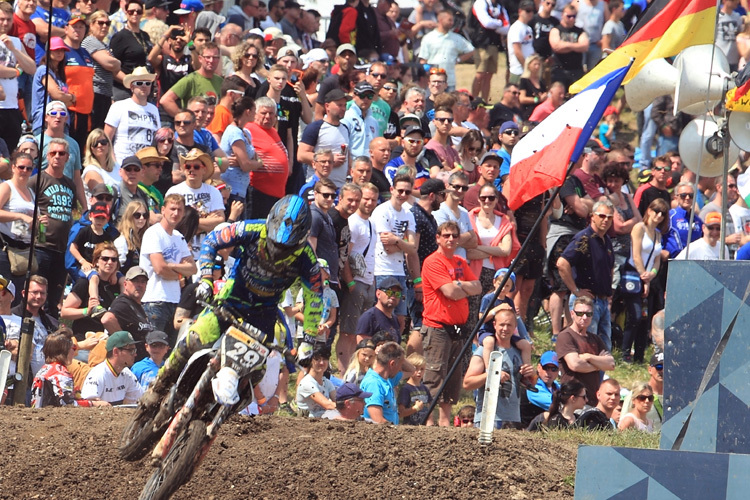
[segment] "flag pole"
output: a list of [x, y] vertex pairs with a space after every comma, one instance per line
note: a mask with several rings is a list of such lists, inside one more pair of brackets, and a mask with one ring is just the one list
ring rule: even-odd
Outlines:
[[[508, 271], [503, 277], [492, 298], [493, 304], [503, 289], [511, 274], [518, 265], [518, 263], [535, 237], [543, 221], [562, 187], [562, 183], [556, 186], [540, 215], [535, 222], [517, 254], [508, 267]], [[424, 425], [430, 417], [439, 399], [452, 375], [454, 374], [470, 346], [472, 345], [474, 337], [479, 329], [484, 323], [491, 308], [487, 308], [482, 316], [472, 329], [471, 333], [466, 340], [459, 354], [451, 367], [445, 377], [437, 392], [434, 396], [426, 414], [421, 423]], [[576, 162], [571, 161], [567, 167], [563, 182], [571, 173]]]

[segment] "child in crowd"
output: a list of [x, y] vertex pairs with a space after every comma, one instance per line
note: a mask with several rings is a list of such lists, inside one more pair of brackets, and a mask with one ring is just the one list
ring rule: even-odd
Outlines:
[[370, 339], [363, 339], [358, 345], [352, 360], [344, 376], [344, 382], [355, 383], [358, 387], [362, 379], [368, 370], [373, 366], [375, 357], [375, 343]]
[[[515, 311], [514, 301], [510, 298], [509, 294], [515, 292], [515, 282], [516, 278], [514, 273], [510, 273], [510, 276], [493, 305], [492, 299], [502, 280], [508, 272], [508, 268], [502, 268], [495, 273], [494, 282], [495, 290], [485, 295], [481, 300], [479, 318], [489, 309], [485, 322], [477, 334], [477, 342], [483, 346], [483, 359], [486, 367], [489, 367], [491, 353], [494, 351], [495, 345], [494, 316], [500, 309], [509, 309]], [[532, 346], [529, 340], [523, 321], [517, 320], [517, 332], [511, 337], [511, 344], [521, 352], [523, 363], [531, 365], [531, 358]]]
[[[318, 328], [318, 335], [316, 339], [316, 343], [326, 343], [331, 332], [331, 329], [336, 321], [339, 304], [335, 291], [329, 285], [330, 269], [326, 260], [322, 259], [318, 259], [318, 263], [321, 270], [321, 275], [323, 282], [323, 310], [321, 314], [321, 319]], [[304, 312], [304, 301], [303, 290], [300, 288], [297, 299], [295, 318], [300, 326], [297, 328], [297, 339], [299, 343], [303, 336]]]
[[616, 108], [613, 105], [606, 108], [603, 117], [603, 121], [600, 125], [598, 138], [603, 148], [610, 149], [612, 141], [616, 140], [616, 129], [618, 122], [618, 116]]
[[475, 407], [472, 405], [466, 405], [461, 408], [456, 416], [454, 420], [454, 427], [463, 427], [474, 428]]
[[[429, 389], [422, 383], [426, 362], [425, 357], [417, 353], [413, 353], [405, 359], [414, 366], [415, 370], [399, 392], [398, 401], [398, 412], [403, 424], [408, 425], [421, 425], [427, 413], [432, 398]], [[429, 426], [433, 422], [428, 422]]]
[[131, 370], [136, 377], [145, 390], [156, 377], [159, 370], [163, 365], [169, 350], [169, 341], [166, 333], [158, 330], [153, 330], [147, 334], [145, 348], [149, 356], [137, 362], [132, 366]]
[[[92, 318], [96, 319], [106, 314], [106, 309], [100, 305], [98, 288], [100, 278], [92, 263], [94, 251], [97, 244], [105, 242], [113, 243], [111, 237], [103, 230], [109, 221], [110, 209], [107, 202], [97, 202], [92, 205], [89, 215], [92, 225], [86, 225], [82, 227], [71, 244], [69, 249], [71, 254], [80, 265], [79, 277], [86, 277], [89, 281], [89, 314]], [[119, 272], [114, 274], [112, 279], [119, 282], [122, 294], [124, 282], [124, 276]]]

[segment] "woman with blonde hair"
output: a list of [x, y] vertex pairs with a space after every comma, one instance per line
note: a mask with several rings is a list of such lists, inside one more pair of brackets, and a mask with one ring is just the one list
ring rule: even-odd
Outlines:
[[264, 71], [264, 57], [262, 52], [253, 43], [246, 41], [235, 47], [232, 57], [235, 73], [227, 78], [228, 81], [232, 81], [240, 85], [244, 90], [246, 96], [255, 98], [261, 82], [260, 72]]
[[117, 249], [122, 273], [126, 273], [129, 268], [138, 265], [143, 235], [148, 227], [149, 212], [146, 206], [141, 200], [133, 200], [127, 206], [119, 224], [118, 229], [121, 235], [113, 242]]
[[522, 106], [523, 116], [524, 120], [528, 120], [536, 106], [545, 101], [548, 95], [546, 83], [543, 80], [543, 59], [538, 54], [534, 54], [525, 59], [524, 68], [519, 84], [520, 94], [519, 100]]
[[653, 427], [653, 422], [647, 418], [647, 414], [651, 409], [654, 399], [653, 389], [646, 383], [642, 382], [638, 382], [632, 387], [630, 398], [626, 400], [623, 406], [623, 413], [619, 421], [618, 426], [618, 430], [635, 429], [641, 431], [650, 433], [654, 432]]
[[82, 174], [87, 201], [91, 198], [91, 193], [96, 185], [102, 183], [115, 190], [119, 187], [121, 180], [119, 173], [115, 171], [115, 159], [112, 144], [109, 138], [102, 129], [98, 128], [91, 131], [86, 142], [84, 154], [84, 169]]

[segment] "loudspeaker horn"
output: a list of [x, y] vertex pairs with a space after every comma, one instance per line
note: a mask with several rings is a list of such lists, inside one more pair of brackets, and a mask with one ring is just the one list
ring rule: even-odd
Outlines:
[[654, 99], [661, 96], [671, 94], [675, 91], [678, 77], [678, 72], [676, 68], [670, 64], [665, 59], [662, 58], [651, 61], [643, 67], [639, 73], [627, 84], [624, 86], [627, 103], [634, 112], [641, 111], [653, 102]]
[[710, 111], [723, 100], [726, 91], [735, 86], [733, 81], [730, 77], [730, 68], [726, 57], [721, 50], [710, 44], [693, 46], [687, 48], [681, 52], [675, 62], [678, 73], [674, 102], [674, 113], [681, 112], [694, 115], [703, 114]]
[[687, 124], [680, 135], [679, 144], [680, 157], [687, 168], [700, 176], [709, 177], [715, 177], [723, 174], [724, 154], [728, 155], [730, 166], [735, 162], [739, 154], [739, 147], [731, 141], [728, 153], [723, 150], [723, 139], [719, 133], [719, 125], [707, 117], [698, 117]]
[[740, 149], [746, 151], [750, 151], [750, 113], [733, 111], [730, 114], [728, 121], [728, 127], [732, 143], [736, 145]]

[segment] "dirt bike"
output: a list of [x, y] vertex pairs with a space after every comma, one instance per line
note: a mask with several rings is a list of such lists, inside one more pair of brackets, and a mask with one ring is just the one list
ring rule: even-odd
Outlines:
[[[227, 418], [249, 405], [253, 398], [253, 386], [259, 382], [263, 375], [262, 367], [271, 350], [276, 350], [289, 360], [291, 355], [288, 350], [277, 346], [266, 346], [263, 342], [267, 336], [256, 328], [242, 321], [242, 316], [224, 303], [216, 306], [209, 306], [220, 320], [231, 324], [221, 338], [219, 347], [200, 350], [191, 356], [175, 384], [160, 406], [154, 409], [140, 407], [124, 431], [121, 440], [120, 455], [127, 460], [136, 460], [145, 456], [156, 442], [163, 438], [157, 469], [148, 480], [139, 498], [143, 500], [167, 499], [181, 486], [188, 482], [206, 454], [217, 435], [220, 427]], [[230, 367], [237, 372], [239, 380], [237, 391], [240, 399], [236, 404], [229, 406], [222, 405], [216, 400], [212, 387], [212, 380], [222, 367]]]

